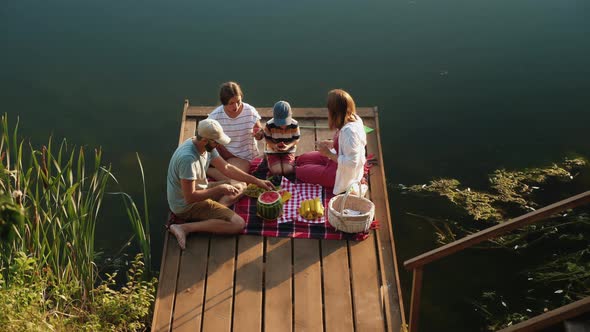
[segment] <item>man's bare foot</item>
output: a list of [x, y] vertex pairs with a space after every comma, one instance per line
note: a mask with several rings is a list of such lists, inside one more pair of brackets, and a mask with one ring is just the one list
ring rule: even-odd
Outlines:
[[180, 248], [184, 250], [186, 246], [186, 234], [182, 228], [179, 225], [173, 224], [169, 226], [169, 232], [173, 234], [176, 238]]

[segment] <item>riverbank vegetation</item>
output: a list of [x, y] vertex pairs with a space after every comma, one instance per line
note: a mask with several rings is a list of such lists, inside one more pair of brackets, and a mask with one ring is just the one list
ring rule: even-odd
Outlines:
[[[562, 213], [492, 240], [476, 249], [487, 251], [481, 255], [490, 255], [489, 249], [501, 250], [505, 256], [519, 262], [516, 271], [505, 271], [506, 275], [514, 274], [519, 287], [498, 284], [496, 289], [483, 289], [480, 297], [472, 300], [474, 308], [483, 317], [488, 330], [496, 330], [522, 321], [590, 295], [590, 207], [585, 206]], [[572, 158], [548, 166], [521, 170], [498, 169], [488, 176], [488, 187], [475, 189], [462, 184], [457, 179], [435, 179], [426, 184], [407, 186], [400, 185], [403, 193], [420, 197], [435, 206], [448, 206], [437, 211], [437, 216], [408, 212], [415, 217], [430, 222], [436, 233], [437, 241], [442, 245], [562, 199], [587, 190], [590, 168], [585, 158]]]
[[[135, 331], [145, 329], [151, 316], [149, 311], [154, 299], [156, 279], [152, 278], [149, 270], [151, 262], [147, 202], [144, 194], [144, 209], [142, 214], [130, 196], [119, 191], [110, 192], [106, 189], [119, 185], [110, 168], [103, 165], [101, 149], [97, 149], [89, 153], [83, 147], [75, 148], [63, 141], [57, 145], [51, 140], [39, 149], [18, 138], [18, 123], [10, 130], [7, 115], [2, 116], [0, 154], [0, 324], [4, 331], [29, 331], [48, 330], [71, 331]], [[126, 208], [120, 213], [128, 216], [140, 251], [126, 272], [126, 281], [121, 282], [116, 271], [101, 274], [97, 263], [101, 255], [95, 247], [96, 226], [100, 221], [100, 211], [106, 193], [113, 193], [120, 196]]]

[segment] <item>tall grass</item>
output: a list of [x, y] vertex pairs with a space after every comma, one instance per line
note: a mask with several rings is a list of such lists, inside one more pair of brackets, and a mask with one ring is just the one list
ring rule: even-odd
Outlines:
[[[3, 262], [9, 266], [16, 252], [30, 252], [37, 260], [40, 269], [49, 269], [58, 284], [80, 284], [79, 296], [83, 301], [89, 299], [98, 276], [95, 260], [95, 232], [100, 210], [109, 180], [114, 179], [110, 167], [102, 166], [102, 152], [99, 148], [89, 152], [82, 148], [71, 148], [65, 140], [56, 145], [50, 137], [47, 145], [38, 150], [18, 138], [18, 121], [11, 134], [6, 113], [2, 118], [2, 131], [0, 147], [0, 189], [6, 193], [10, 193], [14, 204], [24, 207], [24, 222], [14, 224], [13, 229], [15, 236], [10, 240], [2, 239], [0, 254]], [[129, 195], [122, 195], [132, 225], [139, 242], [148, 271], [151, 263], [149, 230], [147, 216], [147, 199], [145, 195], [145, 180], [144, 182], [144, 219]], [[143, 180], [143, 169], [140, 161], [140, 166]]]
[[[150, 266], [151, 268], [150, 233], [149, 226], [147, 193], [145, 185], [145, 176], [142, 163], [138, 154], [136, 152], [136, 156], [140, 170], [143, 189], [143, 202], [144, 206], [143, 217], [141, 214], [137, 206], [131, 196], [124, 192], [114, 192], [109, 194], [114, 194], [121, 195], [125, 206], [125, 210], [134, 232], [133, 237], [137, 237], [139, 247], [143, 255], [144, 263], [148, 268], [145, 275], [148, 279], [151, 275]], [[119, 183], [115, 176], [111, 174], [113, 180], [117, 183]]]

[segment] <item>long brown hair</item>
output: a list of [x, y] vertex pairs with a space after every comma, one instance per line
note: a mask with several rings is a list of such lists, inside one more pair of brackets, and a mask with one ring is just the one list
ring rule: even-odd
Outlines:
[[243, 94], [240, 86], [237, 82], [228, 82], [224, 83], [220, 86], [220, 90], [219, 94], [220, 100], [223, 105], [227, 105], [230, 99], [234, 97], [239, 96], [243, 98]]
[[327, 102], [329, 126], [330, 129], [341, 129], [346, 123], [355, 121], [356, 107], [353, 98], [345, 91], [341, 89], [333, 89], [328, 94]]

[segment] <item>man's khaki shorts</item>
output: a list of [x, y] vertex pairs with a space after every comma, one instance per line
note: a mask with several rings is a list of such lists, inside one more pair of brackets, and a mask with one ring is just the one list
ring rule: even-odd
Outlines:
[[229, 208], [218, 202], [210, 199], [207, 199], [204, 201], [192, 203], [189, 207], [187, 211], [180, 213], [176, 214], [176, 216], [189, 222], [194, 221], [201, 221], [211, 219], [218, 219], [225, 220], [229, 222], [235, 214], [235, 212]]

